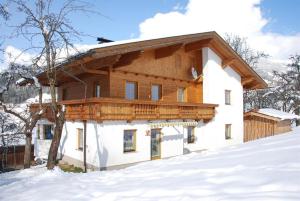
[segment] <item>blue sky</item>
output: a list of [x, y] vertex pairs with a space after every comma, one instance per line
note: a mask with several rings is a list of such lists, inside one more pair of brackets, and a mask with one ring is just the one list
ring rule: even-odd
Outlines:
[[[212, 0], [141, 0], [98, 0], [96, 1], [89, 1], [94, 5], [93, 9], [98, 11], [107, 17], [91, 14], [87, 16], [83, 14], [75, 14], [71, 16], [71, 20], [75, 28], [88, 35], [83, 36], [79, 44], [96, 44], [96, 37], [102, 36], [114, 40], [120, 40], [143, 37], [153, 37], [185, 33], [200, 32], [214, 30], [221, 34], [228, 33], [233, 33], [247, 38], [251, 46], [259, 50], [264, 51], [269, 54], [275, 59], [287, 59], [289, 55], [300, 51], [300, 9], [300, 1], [296, 0]], [[7, 40], [4, 46], [12, 46], [19, 49], [26, 48], [26, 43], [21, 39]], [[14, 20], [21, 16], [16, 15]]]
[[[151, 17], [158, 13], [166, 13], [174, 10], [175, 6], [185, 7], [188, 2], [188, 0], [144, 0], [129, 0], [125, 1], [119, 0], [99, 0], [97, 1], [91, 1], [95, 6], [95, 8], [108, 18], [96, 15], [92, 15], [88, 17], [74, 17], [74, 24], [78, 23], [80, 30], [93, 36], [103, 36], [115, 40], [122, 40], [131, 38], [135, 38], [139, 36], [139, 24], [146, 19]], [[264, 0], [261, 4], [262, 13], [265, 18], [270, 19], [270, 23], [262, 30], [266, 31], [270, 31], [282, 34], [294, 34], [300, 31], [300, 1], [296, 0]], [[84, 40], [85, 43], [93, 43], [95, 38], [86, 37]]]
[[283, 34], [294, 34], [298, 32], [299, 34], [300, 30], [300, 1], [298, 0], [263, 0], [261, 6], [263, 13], [263, 15], [267, 17], [267, 18], [271, 18], [271, 22], [270, 23], [265, 29], [267, 31], [271, 31]]

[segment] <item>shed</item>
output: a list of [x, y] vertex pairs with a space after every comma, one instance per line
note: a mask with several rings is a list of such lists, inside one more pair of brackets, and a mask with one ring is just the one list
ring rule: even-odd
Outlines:
[[285, 112], [284, 112], [270, 108], [263, 108], [265, 109], [253, 110], [249, 111], [244, 114], [244, 142], [250, 141], [274, 135], [291, 131], [291, 126], [292, 120], [296, 119], [300, 119], [300, 116]]

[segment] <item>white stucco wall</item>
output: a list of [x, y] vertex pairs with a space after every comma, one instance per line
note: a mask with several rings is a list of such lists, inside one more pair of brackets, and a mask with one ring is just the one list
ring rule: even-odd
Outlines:
[[[88, 121], [87, 124], [87, 163], [97, 167], [107, 167], [150, 160], [151, 160], [151, 137], [147, 133], [150, 129], [149, 122], [145, 121], [133, 121], [132, 123], [128, 123], [125, 121], [106, 121], [102, 123], [98, 123], [94, 121]], [[161, 158], [165, 158], [184, 154], [183, 153], [183, 132], [184, 128], [181, 126], [172, 126], [168, 127], [163, 127], [161, 131], [162, 132], [161, 151]], [[83, 122], [77, 121], [71, 122], [69, 121], [65, 123], [62, 136], [60, 150], [61, 154], [81, 161], [83, 160], [83, 151], [77, 149], [77, 128], [83, 128]], [[124, 153], [123, 150], [123, 140], [124, 130], [128, 129], [136, 129], [136, 151]]]
[[[218, 107], [216, 109], [216, 114], [213, 120], [206, 124], [203, 130], [205, 137], [206, 142], [205, 146], [208, 148], [220, 147], [232, 144], [238, 144], [243, 142], [243, 88], [241, 84], [241, 76], [228, 66], [223, 69], [221, 65], [222, 61], [218, 55], [213, 52], [210, 48], [203, 48], [203, 95], [203, 103], [209, 103], [218, 104]], [[232, 139], [228, 140], [225, 140], [225, 124], [232, 124]], [[225, 105], [225, 90], [231, 90], [231, 105]]]
[[[41, 125], [49, 125], [49, 124], [53, 125], [53, 122], [51, 122], [46, 119], [40, 119], [33, 130], [32, 142], [34, 145], [34, 156], [37, 158], [43, 159], [47, 159], [48, 158], [48, 154], [52, 140], [47, 140], [43, 139], [44, 135], [42, 135], [38, 136], [38, 126]], [[43, 130], [43, 126], [40, 126], [40, 134], [44, 132]]]

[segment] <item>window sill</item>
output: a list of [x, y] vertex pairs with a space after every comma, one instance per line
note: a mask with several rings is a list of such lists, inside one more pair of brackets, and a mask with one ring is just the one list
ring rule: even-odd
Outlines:
[[123, 151], [123, 155], [124, 154], [136, 153], [138, 151], [134, 150], [131, 150], [133, 151]]
[[77, 151], [81, 151], [82, 153], [83, 149], [84, 148], [77, 148]]

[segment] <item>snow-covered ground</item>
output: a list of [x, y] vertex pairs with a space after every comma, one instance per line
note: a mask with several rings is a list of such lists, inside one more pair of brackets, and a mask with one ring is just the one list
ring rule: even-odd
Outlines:
[[278, 200], [300, 200], [300, 127], [296, 127], [293, 132], [263, 139], [236, 146], [213, 151], [190, 154], [165, 160], [150, 161], [121, 170], [96, 172], [84, 174], [65, 173], [58, 169], [49, 172], [43, 167], [39, 167], [0, 175], [0, 200], [23, 200], [64, 200], [101, 200], [105, 201], [116, 200], [210, 200], [255, 200], [259, 201]]

